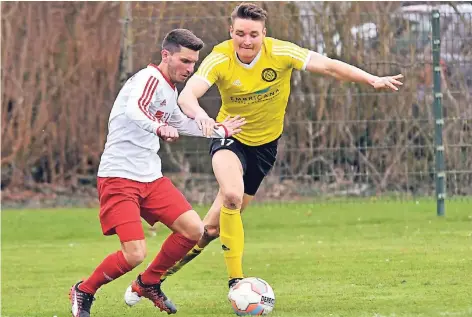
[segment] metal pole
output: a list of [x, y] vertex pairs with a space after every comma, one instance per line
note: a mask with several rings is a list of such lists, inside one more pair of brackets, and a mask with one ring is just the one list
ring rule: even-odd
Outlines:
[[437, 216], [444, 216], [445, 212], [445, 200], [446, 196], [445, 189], [445, 173], [444, 154], [443, 135], [442, 137], [444, 122], [442, 104], [441, 81], [441, 76], [440, 53], [441, 48], [440, 27], [440, 15], [438, 10], [432, 10], [432, 43], [433, 65], [433, 76], [434, 88], [433, 86], [434, 101], [435, 133], [435, 171], [436, 189], [437, 211]]

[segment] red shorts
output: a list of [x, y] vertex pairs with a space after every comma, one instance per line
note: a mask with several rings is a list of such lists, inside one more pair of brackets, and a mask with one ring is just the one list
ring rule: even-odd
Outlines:
[[116, 234], [115, 228], [120, 225], [132, 222], [141, 222], [141, 217], [151, 225], [159, 221], [169, 227], [181, 215], [187, 211], [192, 210], [191, 206], [183, 195], [172, 183], [168, 178], [163, 177], [149, 183], [143, 183], [123, 178], [115, 177], [97, 177], [97, 186], [100, 204], [100, 219], [103, 235], [110, 235]]

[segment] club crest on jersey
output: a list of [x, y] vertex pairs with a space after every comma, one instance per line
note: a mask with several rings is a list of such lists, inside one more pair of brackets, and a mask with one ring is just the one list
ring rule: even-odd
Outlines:
[[165, 113], [159, 110], [158, 110], [155, 115], [155, 118], [159, 119], [157, 120], [162, 120], [163, 117]]
[[271, 82], [275, 80], [277, 78], [277, 74], [274, 69], [270, 68], [265, 68], [262, 72], [262, 79], [267, 82]]

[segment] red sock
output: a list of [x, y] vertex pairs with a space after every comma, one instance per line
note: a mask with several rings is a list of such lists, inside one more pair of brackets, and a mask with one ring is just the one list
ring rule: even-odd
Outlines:
[[162, 275], [177, 262], [180, 260], [196, 245], [197, 241], [192, 240], [185, 238], [182, 234], [176, 233], [172, 233], [165, 241], [162, 246], [160, 251], [150, 265], [141, 275], [141, 281], [147, 285], [158, 284]]
[[102, 262], [95, 270], [89, 278], [79, 285], [79, 289], [83, 291], [91, 294], [95, 294], [99, 287], [106, 284], [130, 271], [134, 268], [128, 264], [121, 250], [107, 256]]

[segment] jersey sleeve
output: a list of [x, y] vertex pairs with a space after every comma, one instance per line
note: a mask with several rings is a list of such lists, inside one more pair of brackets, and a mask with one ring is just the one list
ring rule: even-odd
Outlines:
[[216, 52], [212, 52], [202, 62], [194, 76], [203, 80], [211, 87], [212, 85], [220, 79], [226, 64], [230, 59], [224, 54]]
[[156, 98], [158, 91], [159, 80], [155, 77], [146, 72], [140, 72], [126, 84], [131, 85], [129, 97], [126, 106], [125, 115], [133, 122], [141, 128], [149, 132], [157, 135], [157, 129], [164, 124], [149, 112], [149, 106]]
[[310, 58], [310, 50], [301, 47], [293, 43], [279, 40], [275, 40], [273, 44], [272, 51], [272, 55], [278, 59], [288, 68], [292, 68], [300, 70], [305, 70]]
[[[203, 132], [199, 128], [197, 122], [193, 119], [192, 119], [187, 116], [181, 111], [179, 107], [176, 107], [173, 112], [168, 122], [169, 125], [176, 128], [181, 135], [203, 137]], [[212, 138], [226, 138], [226, 130], [222, 126], [218, 126], [213, 132]]]

